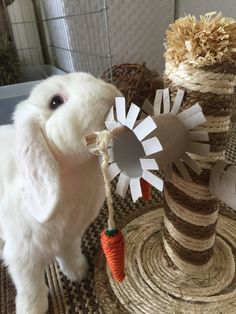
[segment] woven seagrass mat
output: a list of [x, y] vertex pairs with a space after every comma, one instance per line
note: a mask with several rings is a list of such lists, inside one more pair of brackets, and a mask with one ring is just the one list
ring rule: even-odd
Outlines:
[[[107, 210], [105, 205], [96, 221], [88, 228], [83, 240], [83, 250], [88, 259], [90, 264], [90, 268], [87, 279], [81, 282], [72, 282], [65, 277], [60, 271], [56, 263], [50, 265], [46, 272], [46, 280], [48, 284], [50, 293], [49, 298], [49, 314], [73, 314], [77, 313], [84, 314], [90, 314], [102, 313], [102, 310], [99, 306], [96, 296], [94, 278], [93, 280], [95, 257], [99, 250], [99, 236], [102, 229], [106, 226], [107, 216]], [[116, 182], [114, 182], [113, 189], [114, 202], [116, 214], [116, 220], [119, 225], [131, 215], [136, 214], [140, 211], [146, 210], [162, 203], [162, 199], [160, 194], [156, 190], [152, 189], [152, 200], [147, 202], [140, 200], [134, 205], [129, 194], [124, 200], [114, 193], [114, 187]], [[15, 290], [6, 268], [0, 263], [0, 314], [11, 314], [15, 313], [15, 306], [14, 302], [15, 296]], [[231, 130], [227, 152], [227, 160], [232, 163], [236, 164], [236, 122]], [[225, 206], [223, 206], [222, 210], [224, 214], [232, 218], [236, 219], [236, 213]]]

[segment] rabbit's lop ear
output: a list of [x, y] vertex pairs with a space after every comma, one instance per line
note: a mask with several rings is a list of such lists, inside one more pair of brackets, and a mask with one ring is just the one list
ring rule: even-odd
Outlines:
[[[23, 118], [21, 113], [16, 111], [15, 116], [16, 136], [17, 150], [16, 150], [18, 166], [22, 174], [25, 186], [28, 205], [29, 210], [32, 216], [39, 222], [46, 222], [52, 217], [56, 210], [59, 199], [60, 193], [59, 167], [53, 155], [48, 146], [39, 123], [35, 117], [25, 116], [23, 113]], [[19, 113], [19, 118], [16, 114]]]

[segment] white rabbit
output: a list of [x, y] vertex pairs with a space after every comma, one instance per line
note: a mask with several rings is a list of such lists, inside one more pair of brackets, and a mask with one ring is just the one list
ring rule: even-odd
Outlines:
[[14, 113], [14, 125], [0, 126], [0, 254], [8, 268], [17, 290], [16, 305], [17, 314], [45, 314], [48, 308], [47, 287], [44, 281], [44, 271], [46, 266], [56, 257], [61, 269], [66, 276], [73, 280], [82, 279], [86, 273], [87, 263], [81, 251], [81, 238], [86, 228], [96, 217], [105, 198], [103, 179], [97, 157], [89, 153], [87, 148], [80, 142], [83, 136], [103, 128], [105, 117], [114, 102], [116, 96], [121, 96], [120, 92], [112, 85], [104, 82], [86, 73], [75, 73], [62, 76], [54, 76], [42, 82], [34, 88], [28, 99], [19, 104]]

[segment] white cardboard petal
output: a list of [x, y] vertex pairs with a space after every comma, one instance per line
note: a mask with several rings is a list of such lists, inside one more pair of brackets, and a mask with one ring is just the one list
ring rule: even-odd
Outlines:
[[156, 138], [158, 137], [153, 137], [149, 139], [142, 142], [142, 145], [144, 149], [146, 156], [156, 153], [163, 150], [162, 146], [158, 139]]
[[209, 188], [212, 194], [220, 200], [224, 202], [230, 207], [236, 210], [236, 167], [234, 166], [229, 167], [225, 172], [225, 168], [227, 164], [225, 161], [218, 161], [211, 171], [210, 177]]
[[113, 149], [111, 148], [108, 149], [109, 161], [110, 163], [114, 162], [114, 158]]
[[215, 189], [221, 189], [221, 194], [223, 189], [230, 193], [236, 193], [236, 168], [235, 166], [231, 166], [225, 171], [226, 166], [228, 166], [227, 162], [223, 160], [219, 160], [213, 168], [211, 172], [210, 181], [211, 186], [215, 186]]
[[149, 158], [145, 159], [141, 158], [140, 159], [141, 166], [143, 170], [159, 170], [159, 168], [155, 159], [147, 159]]
[[205, 141], [209, 141], [209, 136], [207, 131], [189, 131], [189, 135], [191, 140], [194, 141], [200, 141], [204, 142]]
[[164, 190], [163, 189], [163, 180], [158, 177], [147, 170], [144, 170], [142, 176], [143, 179], [160, 191]]
[[184, 153], [182, 157], [181, 157], [186, 164], [197, 174], [200, 175], [202, 171], [202, 170], [192, 158], [186, 153]]
[[135, 127], [133, 131], [134, 133], [140, 141], [143, 139], [154, 130], [156, 129], [156, 124], [153, 119], [149, 116], [148, 116], [136, 127]]
[[174, 163], [182, 176], [183, 177], [185, 181], [190, 182], [192, 182], [192, 179], [187, 170], [185, 166], [181, 161], [177, 160]]
[[201, 143], [194, 142], [190, 142], [187, 146], [187, 152], [188, 152], [200, 155], [201, 156], [207, 157], [209, 155], [210, 149], [210, 145]]
[[109, 121], [105, 121], [105, 125], [107, 129], [111, 131], [112, 130], [121, 126], [121, 124], [113, 120]]
[[142, 106], [142, 110], [146, 112], [147, 114], [152, 116], [154, 114], [153, 109], [153, 107], [151, 103], [146, 99], [143, 104]]
[[112, 181], [121, 171], [116, 163], [113, 163], [109, 165], [108, 169], [108, 173], [110, 181]]
[[186, 109], [180, 113], [179, 112], [178, 117], [182, 120], [180, 121], [187, 119], [196, 114], [199, 112], [202, 112], [202, 110], [201, 106], [197, 103], [191, 107], [187, 109]]
[[164, 113], [169, 113], [170, 111], [170, 99], [169, 92], [169, 88], [167, 88], [163, 90], [163, 101], [164, 109]]
[[234, 166], [230, 166], [225, 173], [224, 175], [223, 173], [221, 184], [225, 186], [230, 193], [236, 193], [236, 167]]
[[160, 115], [161, 110], [161, 106], [162, 100], [163, 90], [161, 89], [157, 90], [156, 93], [154, 103], [154, 115]]
[[219, 189], [222, 176], [224, 172], [225, 167], [227, 166], [227, 162], [223, 160], [219, 160], [212, 169], [211, 171], [210, 178], [209, 187], [210, 191], [214, 194], [218, 192], [215, 192]]
[[201, 112], [199, 112], [197, 113], [186, 120], [182, 121], [185, 126], [187, 130], [192, 129], [206, 122], [207, 121], [203, 113]]
[[142, 193], [142, 191], [140, 183], [140, 178], [132, 178], [130, 181], [130, 188], [132, 199], [134, 203], [141, 197], [143, 196]]
[[129, 112], [128, 112], [125, 125], [130, 129], [132, 130], [136, 121], [137, 118], [140, 111], [140, 108], [136, 105], [132, 103], [130, 107]]
[[116, 113], [117, 119], [121, 124], [125, 125], [126, 119], [126, 115], [125, 98], [123, 97], [116, 97], [115, 100]]
[[184, 95], [185, 91], [181, 89], [178, 89], [174, 103], [172, 109], [171, 108], [171, 113], [176, 115], [178, 112], [182, 102]]
[[130, 178], [124, 174], [122, 172], [119, 177], [116, 189], [116, 193], [122, 197], [123, 198], [124, 198], [127, 192], [128, 187], [130, 182]]
[[113, 105], [109, 111], [108, 116], [107, 114], [106, 120], [109, 121], [114, 120], [114, 108]]

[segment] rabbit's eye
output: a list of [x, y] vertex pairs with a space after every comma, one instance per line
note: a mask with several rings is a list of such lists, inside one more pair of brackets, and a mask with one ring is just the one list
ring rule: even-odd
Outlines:
[[54, 97], [53, 95], [53, 99], [52, 97], [49, 104], [50, 109], [54, 110], [58, 108], [60, 106], [65, 102], [64, 98], [60, 95], [55, 95]]

